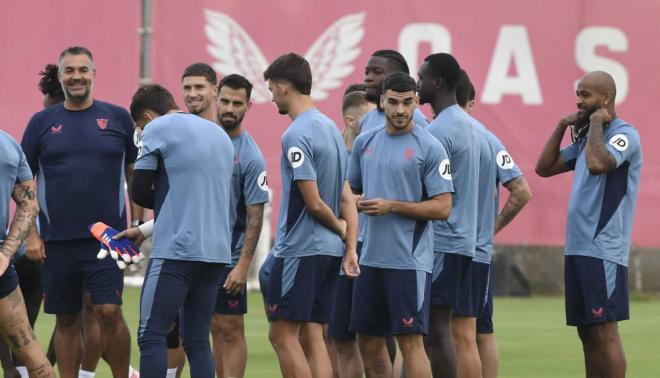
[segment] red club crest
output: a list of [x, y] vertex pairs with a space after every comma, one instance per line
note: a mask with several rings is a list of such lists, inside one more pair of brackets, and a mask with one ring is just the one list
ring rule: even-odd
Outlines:
[[108, 119], [97, 119], [97, 124], [99, 127], [99, 128], [103, 130], [106, 129], [108, 123]]

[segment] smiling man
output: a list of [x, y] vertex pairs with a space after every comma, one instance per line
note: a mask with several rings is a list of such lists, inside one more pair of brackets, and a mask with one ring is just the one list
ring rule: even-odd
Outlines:
[[[91, 52], [83, 47], [70, 47], [62, 52], [59, 59], [59, 79], [65, 95], [64, 103], [51, 106], [35, 114], [27, 127], [21, 144], [32, 172], [36, 172], [40, 214], [40, 235], [33, 231], [27, 241], [27, 251], [41, 251], [42, 260], [46, 256], [43, 273], [45, 313], [56, 314], [55, 346], [58, 368], [62, 377], [78, 377], [81, 358], [81, 315], [83, 288], [90, 294], [94, 311], [99, 321], [103, 343], [102, 349], [115, 377], [126, 377], [129, 370], [130, 336], [121, 311], [123, 283], [123, 273], [112, 259], [97, 260], [100, 243], [89, 234], [88, 225], [99, 221], [121, 231], [126, 228], [124, 179], [130, 186], [137, 149], [133, 142], [133, 123], [127, 111], [115, 105], [94, 99], [93, 90], [96, 72]], [[80, 371], [82, 377], [93, 377], [93, 372]]]
[[182, 78], [183, 99], [187, 108], [190, 113], [201, 117], [212, 122], [216, 121], [215, 113], [213, 108], [213, 104], [217, 96], [217, 77], [215, 71], [207, 63], [195, 63], [188, 66], [184, 71]]

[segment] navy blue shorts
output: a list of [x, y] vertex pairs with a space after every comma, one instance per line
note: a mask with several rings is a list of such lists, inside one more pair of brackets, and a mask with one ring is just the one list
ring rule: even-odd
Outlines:
[[110, 304], [121, 305], [124, 280], [123, 272], [117, 266], [116, 262], [110, 257], [100, 260], [96, 257], [100, 249], [100, 242], [92, 238], [84, 239], [45, 242], [45, 249], [47, 257], [43, 269], [44, 303], [44, 312], [51, 314], [71, 314], [79, 312], [82, 308], [83, 289], [89, 292], [92, 304]]
[[483, 263], [472, 261], [465, 276], [461, 284], [457, 306], [453, 310], [454, 315], [469, 317], [478, 317], [486, 301], [488, 283], [489, 279], [490, 264]]
[[477, 333], [488, 334], [494, 333], [493, 318], [493, 290], [492, 292], [493, 285], [492, 266], [489, 265], [490, 269], [486, 296], [486, 301], [479, 314], [477, 320]]
[[[341, 273], [338, 280], [338, 286], [335, 301], [334, 314], [331, 322], [328, 328], [328, 337], [340, 340], [356, 340], [356, 333], [349, 330], [351, 315], [354, 283], [356, 279], [352, 279]], [[362, 242], [358, 242], [357, 247], [358, 258], [361, 253]]]
[[455, 308], [457, 307], [461, 284], [467, 275], [472, 258], [467, 256], [453, 253], [441, 253], [434, 253], [434, 264], [432, 277], [433, 281], [431, 289], [431, 307], [448, 306]]
[[18, 277], [14, 268], [13, 263], [10, 262], [4, 274], [0, 278], [0, 300], [6, 297], [14, 291], [18, 287], [19, 283]]
[[342, 258], [323, 255], [314, 255], [314, 256], [283, 258], [275, 256], [266, 292], [267, 318], [271, 321], [282, 319], [303, 322], [313, 322], [321, 324], [331, 323], [338, 280], [338, 272]]
[[267, 301], [267, 291], [269, 278], [271, 273], [274, 261], [274, 255], [272, 251], [270, 251], [259, 270], [258, 274], [258, 278], [260, 286], [260, 290], [262, 294], [264, 303], [268, 302]]
[[350, 330], [356, 333], [380, 337], [402, 334], [428, 334], [430, 289], [431, 274], [422, 271], [410, 270], [386, 269], [362, 266], [360, 276], [355, 282], [352, 306]]
[[215, 308], [215, 313], [223, 315], [243, 315], [247, 313], [247, 290], [244, 289], [239, 295], [232, 295], [227, 292], [223, 285], [226, 280], [228, 275], [234, 267], [230, 266], [224, 267], [220, 277], [218, 291]]
[[629, 319], [628, 278], [627, 268], [616, 263], [593, 257], [570, 255], [565, 257], [565, 287], [566, 321], [569, 326], [586, 326], [597, 323], [610, 322]]

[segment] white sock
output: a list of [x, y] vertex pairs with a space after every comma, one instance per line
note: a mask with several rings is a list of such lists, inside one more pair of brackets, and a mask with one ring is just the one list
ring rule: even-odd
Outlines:
[[129, 366], [129, 372], [128, 374], [129, 378], [133, 377], [133, 375], [139, 377], [139, 372], [136, 370], [131, 366]]
[[78, 378], [94, 378], [95, 376], [95, 372], [86, 371], [82, 369], [79, 369]]
[[19, 374], [21, 378], [29, 378], [28, 371], [26, 366], [16, 366], [15, 369]]
[[177, 368], [169, 368], [168, 370], [167, 368], [166, 378], [176, 378]]

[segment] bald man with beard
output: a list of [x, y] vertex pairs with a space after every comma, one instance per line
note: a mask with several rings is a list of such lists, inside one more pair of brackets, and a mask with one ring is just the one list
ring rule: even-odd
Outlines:
[[[625, 356], [618, 330], [618, 321], [629, 319], [628, 278], [627, 268], [634, 211], [636, 205], [642, 161], [642, 151], [639, 134], [633, 126], [618, 117], [615, 110], [616, 84], [607, 72], [594, 71], [581, 78], [576, 90], [578, 111], [561, 119], [546, 144], [537, 163], [536, 173], [545, 178], [573, 170], [574, 176], [569, 203], [565, 251], [565, 288], [567, 325], [576, 326], [583, 346], [587, 377], [624, 377], [626, 368]], [[573, 143], [560, 150], [560, 145], [566, 129], [571, 126]]]

